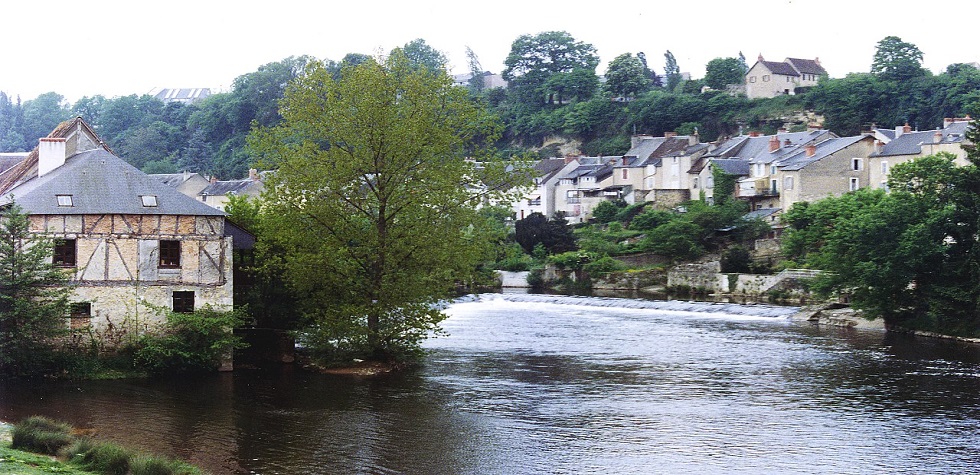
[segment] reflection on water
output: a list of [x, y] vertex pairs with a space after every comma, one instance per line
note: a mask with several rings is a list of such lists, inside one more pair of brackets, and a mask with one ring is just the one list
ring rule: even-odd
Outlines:
[[786, 320], [786, 308], [543, 296], [514, 294], [485, 296], [452, 305], [445, 326], [451, 336], [428, 341], [431, 353], [422, 369], [372, 380], [308, 374], [287, 366], [182, 380], [12, 384], [0, 386], [0, 421], [40, 413], [96, 429], [101, 436], [203, 465], [215, 473], [305, 474], [310, 473], [836, 473], [966, 473], [979, 471], [980, 359], [975, 346], [873, 332], [819, 328]]

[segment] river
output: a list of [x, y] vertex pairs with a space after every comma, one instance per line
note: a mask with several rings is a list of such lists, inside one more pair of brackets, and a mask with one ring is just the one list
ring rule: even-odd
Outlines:
[[365, 379], [311, 374], [291, 367], [240, 369], [234, 373], [179, 380], [4, 383], [0, 388], [0, 420], [16, 420], [35, 413], [63, 419], [117, 442], [183, 458], [219, 474], [523, 474], [824, 473], [828, 474], [929, 473], [976, 473], [980, 464], [980, 348], [966, 344], [871, 331], [821, 328], [787, 318], [791, 308], [510, 294], [487, 294], [453, 303], [443, 327], [449, 334], [426, 342], [430, 352], [421, 368], [401, 374]]

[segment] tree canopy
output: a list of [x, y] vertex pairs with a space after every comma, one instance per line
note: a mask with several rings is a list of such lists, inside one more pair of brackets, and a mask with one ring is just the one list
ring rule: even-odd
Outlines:
[[281, 108], [284, 120], [278, 126], [256, 130], [250, 138], [251, 148], [278, 171], [267, 183], [266, 208], [274, 238], [283, 245], [287, 279], [300, 296], [304, 311], [311, 321], [306, 343], [328, 355], [339, 353], [361, 357], [388, 358], [418, 349], [418, 342], [436, 328], [443, 315], [434, 304], [458, 283], [468, 281], [485, 248], [480, 231], [485, 222], [476, 211], [480, 180], [502, 180], [490, 163], [478, 169], [466, 156], [485, 158], [486, 140], [495, 137], [495, 123], [448, 75], [417, 67], [398, 50], [383, 61], [371, 60], [343, 70], [337, 81], [321, 63], [314, 63], [288, 87]]
[[887, 36], [877, 43], [876, 50], [871, 67], [871, 73], [886, 79], [899, 81], [909, 79], [926, 74], [922, 66], [923, 53], [914, 44], [906, 42], [895, 36]]
[[704, 80], [707, 86], [717, 90], [724, 90], [729, 84], [739, 84], [743, 83], [746, 71], [744, 60], [740, 61], [739, 58], [727, 57], [729, 58], [715, 58], [708, 62], [706, 66], [706, 74]]
[[649, 76], [649, 69], [643, 60], [638, 56], [634, 56], [630, 53], [625, 53], [610, 61], [605, 76], [605, 87], [613, 96], [634, 97], [650, 89], [652, 85], [652, 81]]

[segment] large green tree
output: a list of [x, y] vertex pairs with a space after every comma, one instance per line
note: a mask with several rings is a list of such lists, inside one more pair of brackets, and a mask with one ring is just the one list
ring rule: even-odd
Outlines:
[[324, 357], [340, 354], [386, 359], [411, 354], [444, 317], [435, 304], [458, 283], [468, 280], [485, 250], [480, 230], [487, 221], [478, 216], [477, 205], [485, 188], [480, 180], [499, 185], [504, 176], [493, 176], [497, 168], [486, 162], [480, 167], [466, 157], [485, 157], [482, 139], [494, 139], [496, 123], [447, 74], [416, 67], [403, 53], [395, 52], [382, 62], [372, 60], [344, 69], [337, 81], [322, 64], [314, 63], [288, 87], [280, 107], [284, 121], [277, 126], [254, 131], [250, 138], [251, 148], [278, 170], [266, 183], [265, 210], [273, 222], [266, 227], [283, 246], [287, 279], [302, 298], [303, 309], [312, 322], [306, 341]]
[[923, 53], [914, 44], [906, 42], [896, 36], [887, 36], [877, 43], [876, 50], [871, 67], [871, 73], [878, 75], [885, 79], [901, 81], [924, 75], [928, 72], [922, 68]]
[[[600, 61], [593, 45], [577, 41], [568, 33], [563, 31], [550, 31], [532, 35], [522, 35], [513, 42], [509, 53], [505, 60], [505, 68], [501, 74], [509, 83], [509, 87], [516, 92], [517, 99], [531, 105], [541, 105], [554, 102], [553, 91], [548, 91], [545, 85], [553, 76], [581, 71], [595, 75], [595, 69]], [[576, 78], [581, 80], [581, 73]]]
[[16, 205], [9, 205], [0, 216], [0, 373], [17, 376], [39, 376], [53, 369], [57, 338], [67, 333], [68, 300], [67, 275], [51, 265], [52, 243], [29, 232], [29, 217]]
[[741, 84], [744, 80], [747, 69], [744, 69], [744, 63], [737, 58], [730, 57], [726, 58], [715, 58], [708, 62], [706, 66], [705, 84], [713, 89], [722, 90], [731, 84]]
[[611, 60], [605, 73], [605, 87], [612, 95], [631, 98], [649, 90], [652, 86], [652, 81], [649, 74], [649, 69], [640, 56], [634, 56], [630, 53], [625, 53]]

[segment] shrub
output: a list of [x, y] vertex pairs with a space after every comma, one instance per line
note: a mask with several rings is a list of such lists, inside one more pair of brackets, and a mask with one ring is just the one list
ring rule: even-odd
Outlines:
[[142, 335], [136, 345], [134, 358], [137, 366], [154, 373], [206, 372], [216, 370], [225, 359], [229, 358], [233, 349], [245, 347], [241, 340], [232, 333], [233, 328], [241, 323], [242, 317], [240, 311], [221, 311], [208, 306], [191, 313], [168, 312], [166, 323], [154, 332]]
[[619, 261], [610, 257], [606, 256], [588, 263], [583, 266], [583, 270], [590, 276], [597, 276], [626, 269], [626, 265]]
[[32, 416], [15, 425], [12, 434], [11, 448], [49, 455], [55, 455], [63, 448], [72, 443], [71, 426], [67, 424], [54, 421], [41, 416]]
[[130, 459], [130, 475], [197, 475], [202, 473], [194, 467], [183, 462], [144, 454], [137, 454]]
[[69, 461], [86, 470], [108, 475], [128, 475], [130, 468], [130, 461], [134, 454], [129, 450], [112, 443], [100, 442], [88, 444], [84, 442], [84, 449], [71, 455]]

